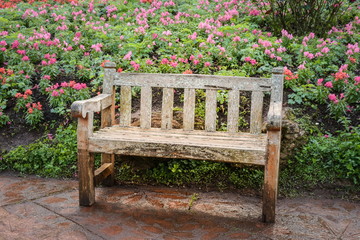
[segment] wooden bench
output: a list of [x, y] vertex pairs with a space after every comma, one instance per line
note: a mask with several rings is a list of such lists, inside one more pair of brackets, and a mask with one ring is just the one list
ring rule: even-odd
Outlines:
[[[95, 201], [95, 185], [101, 182], [111, 185], [114, 178], [114, 154], [166, 158], [195, 159], [261, 165], [265, 165], [265, 171], [263, 197], [263, 211], [262, 216], [264, 222], [274, 222], [277, 192], [282, 112], [283, 78], [283, 68], [274, 68], [272, 78], [253, 78], [187, 74], [158, 74], [136, 73], [117, 73], [115, 63], [107, 62], [104, 67], [103, 93], [91, 99], [74, 102], [71, 107], [72, 115], [78, 118], [78, 128], [77, 132], [78, 150], [79, 184], [79, 200], [81, 206], [91, 206]], [[250, 133], [245, 133], [238, 131], [240, 91], [251, 91]], [[227, 132], [216, 131], [217, 108], [217, 90], [228, 90], [228, 101]], [[195, 103], [196, 93], [195, 89], [202, 89], [206, 92], [205, 115], [205, 130], [194, 130]], [[174, 94], [174, 89], [184, 89], [183, 122], [183, 129], [172, 129]], [[153, 87], [162, 88], [161, 128], [151, 128], [152, 100], [152, 91]], [[134, 85], [141, 88], [140, 107], [140, 127], [131, 127], [131, 89]], [[270, 103], [266, 126], [267, 134], [261, 133], [264, 91], [271, 93]], [[119, 124], [115, 124], [115, 91], [120, 85], [120, 117]], [[93, 122], [94, 112], [101, 112], [101, 126], [99, 131], [93, 133]], [[94, 170], [94, 153], [102, 153], [102, 164], [99, 169]]]

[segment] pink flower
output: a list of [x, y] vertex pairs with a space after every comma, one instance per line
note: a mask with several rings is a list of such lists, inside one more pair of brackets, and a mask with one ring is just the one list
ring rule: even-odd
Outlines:
[[19, 44], [20, 45], [18, 40], [16, 40], [12, 43], [11, 48], [13, 49], [18, 48]]
[[198, 60], [193, 60], [193, 64], [196, 65], [200, 63], [200, 61]]
[[132, 51], [129, 51], [124, 57], [123, 59], [126, 60], [130, 60], [132, 55]]
[[63, 82], [59, 85], [61, 85], [61, 87], [68, 87], [68, 83], [67, 82]]
[[62, 94], [64, 94], [64, 89], [60, 88], [62, 89], [59, 89], [59, 93]]
[[25, 56], [21, 59], [24, 61], [29, 61], [30, 60], [28, 56]]
[[325, 54], [329, 52], [331, 50], [327, 47], [325, 47], [320, 51]]
[[234, 42], [238, 42], [242, 40], [241, 39], [239, 36], [235, 36], [233, 39]]
[[42, 66], [45, 66], [49, 64], [44, 60], [42, 60], [41, 63]]
[[59, 96], [59, 91], [58, 93], [55, 89], [52, 93], [52, 96], [55, 97]]
[[24, 56], [26, 55], [26, 50], [17, 50], [16, 52], [21, 55], [25, 55]]
[[211, 65], [211, 63], [209, 62], [205, 62], [204, 65], [206, 67], [210, 67]]
[[317, 80], [317, 85], [320, 86], [323, 84], [321, 83], [325, 80], [322, 78], [321, 78]]
[[256, 48], [260, 46], [258, 44], [254, 44], [253, 43], [252, 48]]
[[196, 40], [197, 36], [197, 34], [195, 31], [194, 33], [188, 36], [188, 38], [192, 40]]
[[177, 68], [178, 63], [176, 62], [172, 62], [174, 61], [170, 62], [170, 64], [169, 65], [175, 68], [176, 66]]
[[360, 76], [357, 76], [353, 79], [355, 80], [355, 84], [353, 85], [357, 85], [360, 84]]
[[257, 62], [255, 59], [251, 59], [250, 62], [253, 66], [254, 65], [258, 63]]
[[72, 88], [76, 90], [81, 90], [82, 89], [82, 85], [80, 83], [76, 83]]
[[153, 65], [154, 63], [149, 59], [147, 59], [146, 62], [147, 65]]
[[251, 61], [251, 58], [250, 57], [246, 57], [245, 56], [244, 61], [249, 62]]
[[327, 134], [324, 135], [325, 138], [329, 138], [329, 135]]
[[282, 58], [279, 56], [276, 57], [277, 61], [282, 61]]
[[335, 104], [338, 103], [338, 100], [335, 94], [329, 94], [328, 96], [329, 100], [335, 103]]
[[54, 64], [58, 61], [54, 58], [50, 58], [50, 60], [48, 62], [49, 65]]
[[51, 78], [51, 76], [49, 75], [44, 75], [43, 78], [44, 79], [50, 80]]
[[161, 60], [161, 64], [169, 64], [170, 61], [166, 58], [164, 58]]
[[309, 52], [304, 52], [304, 56], [310, 59], [313, 59], [314, 58], [314, 54], [313, 54]]
[[104, 46], [100, 43], [98, 43], [91, 46], [91, 48], [92, 48], [97, 52], [101, 52], [101, 47], [102, 47]]
[[305, 69], [305, 67], [306, 69], [305, 64], [302, 64], [298, 66], [298, 69]]
[[327, 82], [323, 85], [328, 88], [333, 88], [333, 85], [331, 81]]

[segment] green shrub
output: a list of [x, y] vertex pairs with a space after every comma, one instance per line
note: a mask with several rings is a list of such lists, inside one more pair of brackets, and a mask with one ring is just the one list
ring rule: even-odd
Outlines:
[[149, 182], [160, 184], [180, 186], [187, 185], [195, 185], [201, 187], [205, 186], [217, 187], [219, 190], [231, 187], [260, 189], [263, 181], [263, 171], [261, 168], [248, 166], [236, 167], [231, 164], [216, 162], [193, 160], [188, 160], [170, 159], [172, 160], [158, 162], [155, 167], [145, 170], [135, 170], [126, 164], [118, 167], [117, 178], [120, 182], [134, 182], [138, 183]]
[[335, 179], [342, 180], [348, 180], [357, 185], [360, 184], [360, 128], [354, 128], [347, 132], [342, 132], [337, 136], [326, 135], [321, 137], [318, 136], [310, 138], [308, 143], [295, 155], [294, 161], [296, 162], [294, 167], [297, 171], [295, 175], [299, 178], [303, 178], [303, 181], [314, 182], [314, 183], [319, 182], [335, 180]]
[[48, 177], [72, 177], [76, 170], [76, 158], [77, 160], [76, 152], [77, 148], [76, 139], [76, 129], [74, 125], [71, 125], [65, 128], [60, 126], [57, 130], [55, 139], [51, 139], [51, 135], [47, 138], [41, 139], [34, 143], [24, 146], [20, 146], [12, 150], [8, 153], [4, 155], [0, 163], [0, 170], [6, 170], [4, 169], [14, 170], [26, 174], [35, 174]]

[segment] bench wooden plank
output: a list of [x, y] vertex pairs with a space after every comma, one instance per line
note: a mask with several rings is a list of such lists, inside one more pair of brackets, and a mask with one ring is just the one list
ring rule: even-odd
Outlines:
[[188, 131], [194, 130], [195, 118], [195, 102], [196, 98], [195, 89], [191, 89], [188, 88], [184, 89], [184, 98], [183, 117], [183, 129], [186, 130], [190, 130]]
[[94, 173], [94, 184], [97, 185], [103, 181], [106, 178], [110, 175], [111, 175], [113, 171], [112, 168], [112, 163], [105, 163], [101, 165], [100, 168], [96, 169]]
[[122, 86], [120, 92], [120, 126], [130, 126], [131, 124], [131, 86]]
[[227, 124], [227, 128], [228, 132], [236, 132], [238, 131], [239, 111], [239, 97], [240, 99], [239, 91], [237, 90], [230, 90], [228, 93], [228, 109]]
[[111, 140], [126, 139], [130, 141], [140, 141], [147, 142], [145, 141], [158, 142], [168, 142], [174, 144], [194, 145], [199, 144], [203, 146], [220, 145], [230, 148], [242, 148], [265, 149], [266, 143], [266, 134], [259, 134], [257, 135], [244, 133], [240, 133], [229, 135], [225, 135], [224, 132], [209, 132], [209, 134], [198, 134], [200, 133], [204, 133], [204, 131], [196, 130], [190, 132], [186, 132], [176, 129], [165, 131], [161, 131], [161, 129], [154, 128], [150, 129], [140, 129], [134, 130], [134, 128], [125, 128], [112, 127], [103, 129], [95, 133], [92, 139], [107, 139]]
[[257, 91], [253, 91], [252, 93], [251, 100], [251, 104], [250, 123], [250, 133], [257, 134], [261, 132], [262, 125], [262, 121], [263, 101], [263, 92]]
[[140, 112], [140, 127], [143, 128], [151, 128], [151, 123], [152, 103], [152, 90], [150, 86], [146, 86], [141, 88], [141, 93]]
[[192, 135], [204, 136], [227, 137], [238, 137], [242, 138], [247, 137], [251, 139], [254, 138], [264, 137], [267, 135], [265, 134], [255, 135], [248, 132], [238, 132], [234, 133], [222, 131], [210, 132], [208, 132], [201, 130], [186, 131], [182, 129], [163, 130], [159, 128], [142, 129], [138, 127], [121, 127], [118, 125], [113, 125], [110, 130], [109, 129], [109, 128], [100, 129], [94, 133], [97, 133], [106, 131], [124, 131], [129, 132], [129, 134], [132, 134], [136, 132], [156, 132], [160, 134], [166, 133], [171, 134]]
[[216, 98], [217, 94], [217, 90], [212, 89], [208, 89], [206, 90], [205, 117], [205, 130], [208, 131], [216, 131], [216, 119], [217, 113], [216, 115], [217, 100]]
[[196, 145], [186, 145], [167, 143], [163, 142], [159, 143], [147, 141], [130, 141], [127, 139], [121, 140], [117, 139], [116, 141], [108, 139], [91, 138], [89, 142], [89, 149], [94, 152], [104, 152], [114, 154], [140, 156], [166, 158], [179, 158], [194, 159], [218, 161], [227, 162], [252, 164], [261, 165], [265, 165], [265, 149], [260, 150], [256, 149], [251, 150], [247, 149], [246, 150], [237, 148], [226, 148], [223, 146], [211, 146], [211, 147]]
[[162, 106], [161, 119], [161, 128], [164, 129], [172, 129], [173, 112], [174, 98], [174, 89], [172, 88], [163, 88]]
[[265, 78], [248, 78], [244, 77], [222, 76], [192, 74], [162, 74], [140, 73], [116, 73], [114, 76], [114, 84], [122, 86], [138, 86], [142, 87], [146, 86], [166, 88], [166, 87], [175, 88], [184, 88], [207, 89], [222, 89], [227, 90], [236, 89], [246, 91], [271, 91], [271, 79]]

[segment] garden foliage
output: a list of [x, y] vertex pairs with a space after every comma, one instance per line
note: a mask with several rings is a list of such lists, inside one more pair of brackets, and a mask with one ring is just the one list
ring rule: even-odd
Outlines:
[[[116, 62], [118, 72], [179, 73], [270, 77], [272, 67], [284, 66], [285, 86], [290, 92], [289, 103], [298, 106], [324, 106], [323, 113], [345, 123], [343, 133], [352, 135], [359, 122], [360, 108], [360, 64], [359, 31], [360, 25], [359, 4], [351, 1], [265, 1], [235, 0], [228, 1], [186, 0], [177, 1], [167, 0], [150, 0], [48, 1], [12, 1], [12, 5], [1, 0], [2, 7], [9, 7], [0, 10], [0, 126], [9, 127], [14, 122], [9, 116], [10, 111], [21, 112], [28, 125], [37, 126], [46, 122], [47, 111], [69, 120], [69, 106], [72, 101], [87, 98], [101, 92], [103, 75], [101, 65], [106, 61]], [[350, 168], [357, 165], [346, 163], [359, 160], [348, 155], [343, 162], [313, 155], [313, 159], [332, 162], [334, 168], [339, 169], [339, 177], [358, 182], [357, 173]], [[51, 154], [31, 147], [22, 147], [6, 156], [15, 161], [16, 154]], [[305, 150], [317, 144], [311, 140], [302, 152], [304, 157], [310, 154]], [[328, 138], [320, 138], [327, 146], [338, 133]], [[335, 167], [345, 163], [347, 170]], [[53, 143], [45, 141], [46, 146], [51, 149]], [[353, 144], [356, 138], [348, 138]], [[342, 156], [334, 154], [334, 159]]]

